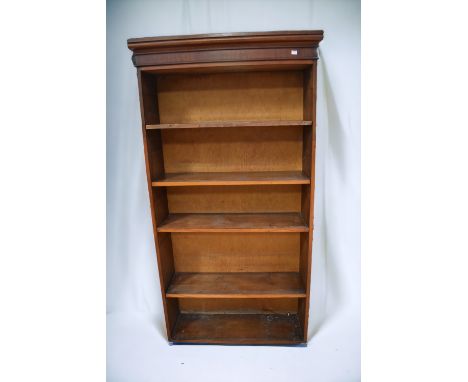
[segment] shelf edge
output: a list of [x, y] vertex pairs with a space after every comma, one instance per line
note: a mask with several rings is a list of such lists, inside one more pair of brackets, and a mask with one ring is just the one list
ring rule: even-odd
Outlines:
[[312, 126], [312, 121], [304, 120], [285, 120], [283, 121], [274, 120], [270, 121], [211, 121], [195, 123], [177, 123], [155, 124], [149, 124], [145, 125], [146, 130], [180, 129], [212, 128], [241, 127], [269, 127], [308, 126]]

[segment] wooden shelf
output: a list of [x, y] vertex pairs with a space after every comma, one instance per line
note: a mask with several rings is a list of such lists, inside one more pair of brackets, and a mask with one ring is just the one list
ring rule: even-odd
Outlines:
[[270, 121], [212, 121], [208, 122], [186, 123], [153, 124], [146, 124], [146, 130], [169, 129], [183, 129], [206, 128], [215, 128], [238, 127], [276, 127], [299, 126], [311, 126], [313, 121], [295, 120], [272, 120]]
[[228, 214], [230, 213], [202, 214], [195, 213], [193, 214], [169, 214], [168, 218], [157, 228], [157, 232], [308, 232], [308, 227], [299, 213], [244, 213]]
[[268, 171], [266, 172], [214, 172], [192, 173], [181, 173], [165, 174], [164, 178], [152, 182], [152, 186], [157, 187], [192, 186], [197, 186], [250, 185], [269, 185], [310, 184], [310, 178], [306, 177], [301, 171]]
[[301, 280], [299, 273], [289, 272], [264, 272], [260, 273], [254, 272], [239, 273], [235, 272], [229, 273], [176, 273], [173, 278], [165, 296], [171, 298], [302, 298], [307, 296]]
[[178, 318], [172, 334], [172, 341], [184, 343], [209, 343], [228, 344], [232, 343], [241, 344], [296, 344], [304, 342], [302, 329], [297, 314], [193, 314], [181, 313]]

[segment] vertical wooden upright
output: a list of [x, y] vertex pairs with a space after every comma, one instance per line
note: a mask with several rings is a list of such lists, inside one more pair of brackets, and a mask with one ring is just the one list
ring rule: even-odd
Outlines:
[[307, 342], [312, 256], [315, 176], [317, 49], [324, 31], [284, 31], [139, 38], [128, 40], [128, 46], [133, 52], [132, 61], [137, 68], [146, 169], [160, 282], [168, 340], [176, 343], [246, 344], [295, 344]]

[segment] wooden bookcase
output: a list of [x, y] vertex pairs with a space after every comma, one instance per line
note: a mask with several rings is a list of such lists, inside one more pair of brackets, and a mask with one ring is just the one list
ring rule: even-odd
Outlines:
[[137, 68], [147, 175], [157, 257], [168, 340], [175, 343], [257, 344], [295, 344], [307, 342], [307, 333], [311, 274], [315, 168], [315, 123], [317, 48], [323, 37], [323, 31], [290, 31], [179, 36], [129, 39], [128, 46], [133, 52], [132, 61]]

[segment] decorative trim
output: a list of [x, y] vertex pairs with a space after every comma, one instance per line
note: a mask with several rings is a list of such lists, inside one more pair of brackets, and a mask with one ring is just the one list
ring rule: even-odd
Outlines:
[[136, 67], [214, 62], [243, 62], [263, 60], [314, 60], [318, 58], [317, 51], [318, 44], [323, 38], [323, 31], [279, 31], [275, 32], [260, 32], [217, 34], [189, 35], [185, 36], [168, 36], [141, 38], [133, 38], [128, 40], [128, 48], [133, 51], [132, 61]]

